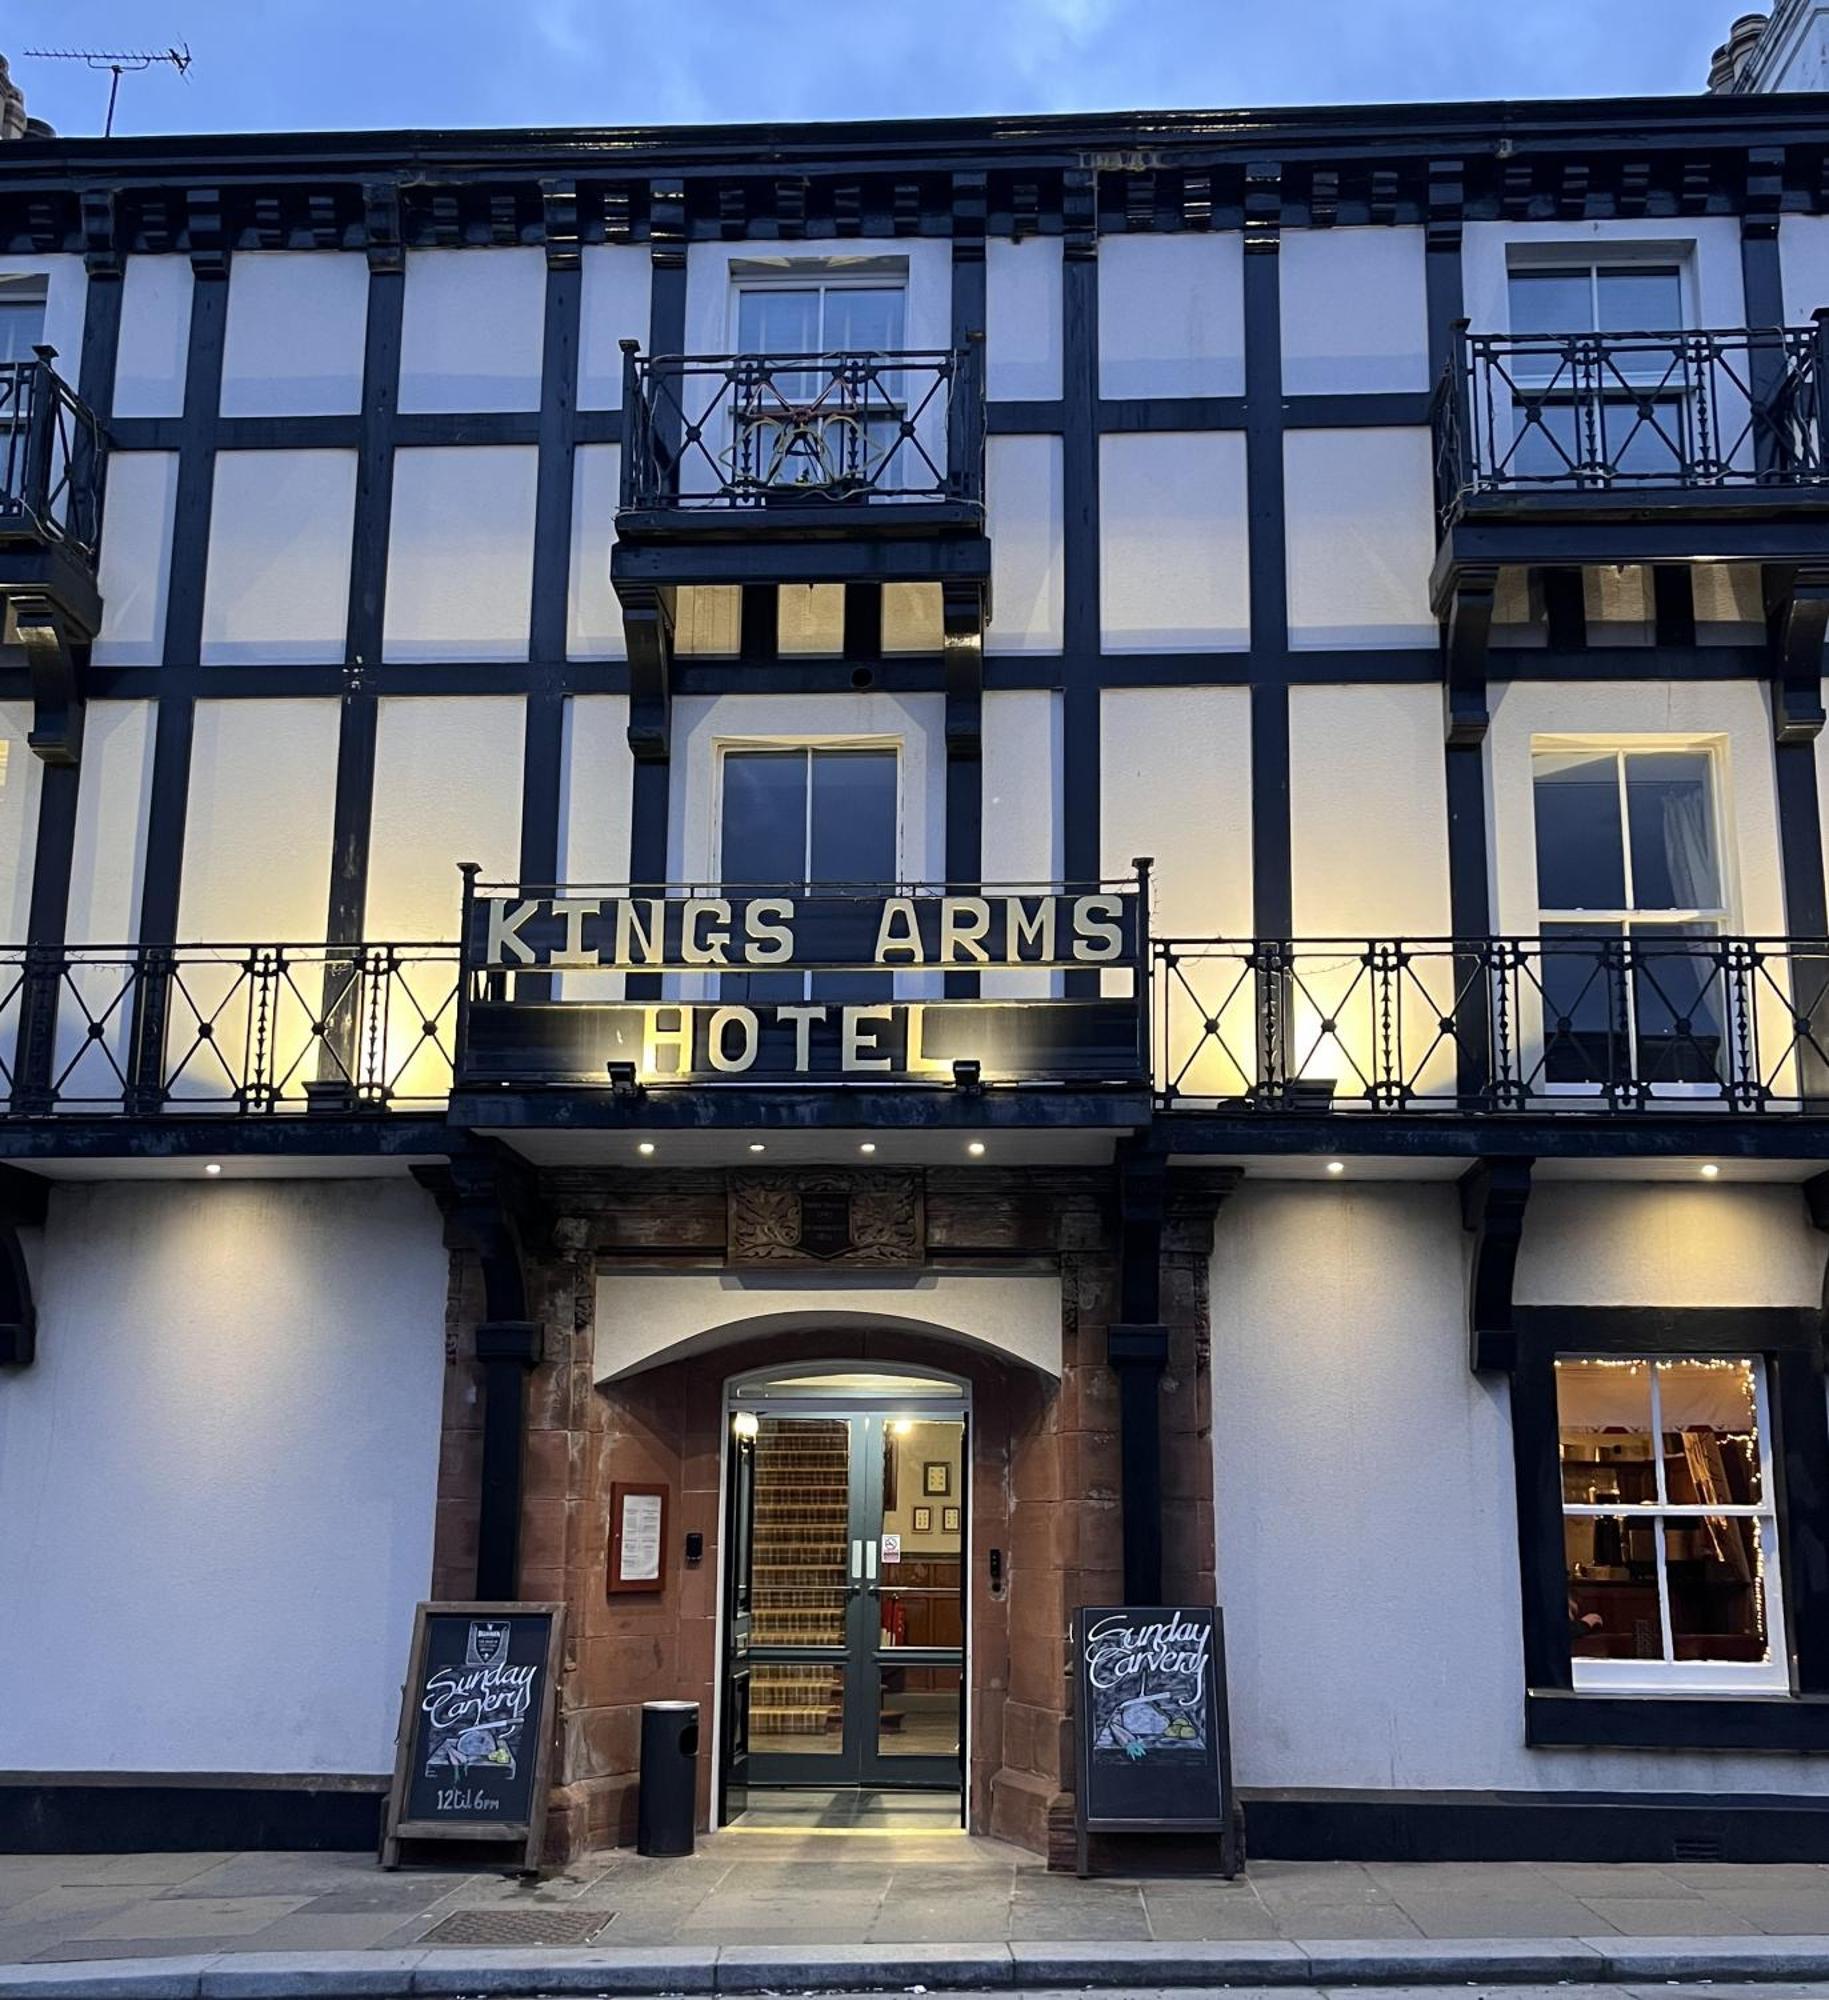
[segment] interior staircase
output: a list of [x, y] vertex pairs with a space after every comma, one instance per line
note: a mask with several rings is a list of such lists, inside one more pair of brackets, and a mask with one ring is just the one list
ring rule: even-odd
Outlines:
[[[763, 1417], [755, 1446], [751, 1640], [753, 1645], [844, 1645], [847, 1600], [849, 1505], [849, 1427], [844, 1421]], [[812, 1737], [836, 1739], [842, 1731], [843, 1686], [840, 1671], [828, 1664], [773, 1664], [757, 1668], [752, 1676], [750, 1722], [752, 1748], [771, 1738]]]

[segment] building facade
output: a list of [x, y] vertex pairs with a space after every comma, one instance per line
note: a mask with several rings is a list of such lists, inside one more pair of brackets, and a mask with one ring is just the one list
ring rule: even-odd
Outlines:
[[550, 1847], [558, 1857], [631, 1836], [641, 1701], [700, 1700], [708, 1824], [775, 1785], [950, 1793], [967, 1825], [1063, 1855], [1074, 1809], [1066, 1633], [1077, 1605], [1219, 1600], [1227, 1612], [1234, 1767], [1257, 1855], [1829, 1855], [1829, 1415], [1823, 1373], [1829, 979], [1821, 670], [1829, 597], [1824, 100], [1731, 94], [1686, 100], [746, 129], [13, 142], [0, 162], [0, 335], [7, 341], [0, 677], [0, 1600], [9, 1608], [0, 1833], [15, 1845], [371, 1843], [419, 1598], [562, 1600], [568, 1612]]

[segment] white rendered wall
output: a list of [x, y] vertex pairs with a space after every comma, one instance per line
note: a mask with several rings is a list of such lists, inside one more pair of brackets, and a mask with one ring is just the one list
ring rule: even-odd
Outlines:
[[1808, 326], [1818, 307], [1829, 306], [1829, 216], [1784, 216], [1779, 227], [1786, 320], [1788, 326]]
[[1784, 903], [1769, 711], [1764, 689], [1750, 682], [1643, 682], [1555, 684], [1516, 682], [1495, 686], [1487, 747], [1491, 853], [1497, 923], [1501, 934], [1533, 934], [1538, 918], [1532, 761], [1533, 748], [1581, 747], [1591, 743], [1639, 743], [1647, 747], [1707, 747], [1718, 759], [1721, 859], [1731, 935], [1785, 936]]
[[358, 465], [354, 450], [224, 450], [216, 453], [201, 650], [204, 663], [335, 663], [344, 658]]
[[[994, 691], [983, 696], [982, 805], [982, 882], [1047, 885], [1063, 879], [1061, 702], [1056, 690]], [[1050, 972], [990, 972], [981, 978], [982, 997], [997, 1000], [1051, 997], [1058, 983]]]
[[1062, 394], [1062, 247], [1060, 238], [1031, 237], [1019, 242], [993, 240], [986, 244], [986, 357], [987, 395], [992, 400], [1055, 400]]
[[568, 599], [567, 652], [571, 658], [624, 658], [626, 643], [619, 602], [609, 579], [619, 491], [621, 451], [617, 445], [579, 445], [574, 454], [574, 483]]
[[[128, 258], [123, 272], [113, 410], [118, 417], [178, 416], [183, 411], [194, 278], [188, 257], [181, 255], [135, 255]], [[74, 380], [74, 358], [70, 359], [68, 378]]]
[[175, 452], [115, 451], [107, 456], [98, 579], [103, 601], [103, 621], [91, 653], [96, 665], [157, 665], [162, 659], [179, 457]]
[[646, 245], [593, 245], [581, 251], [582, 274], [577, 408], [610, 409], [621, 407], [623, 364], [620, 340], [632, 337], [648, 348], [650, 327], [651, 261]]
[[1433, 441], [1428, 429], [1366, 429], [1292, 431], [1285, 435], [1286, 551], [1291, 645], [1297, 649], [1433, 646], [1440, 640], [1427, 589], [1435, 550]]
[[560, 880], [572, 884], [620, 884], [629, 881], [633, 760], [627, 743], [628, 698], [618, 695], [573, 696], [566, 702], [561, 813]]
[[399, 409], [403, 412], [533, 411], [539, 407], [544, 338], [545, 258], [538, 248], [493, 248], [486, 250], [445, 249], [410, 252], [407, 256], [401, 344]]
[[1439, 938], [1451, 934], [1441, 696], [1438, 686], [1294, 686], [1290, 691], [1290, 798], [1294, 930], [1297, 938]]
[[376, 941], [456, 941], [461, 907], [460, 861], [480, 863], [483, 882], [518, 881], [525, 704], [514, 697], [383, 697], [379, 704], [365, 936]]
[[31, 1771], [384, 1774], [389, 1769], [414, 1603], [429, 1590], [440, 1419], [447, 1264], [433, 1203], [410, 1183], [236, 1180], [59, 1186], [35, 1261], [41, 1358], [0, 1396], [0, 1592], [15, 1658], [34, 1660], [0, 1705], [0, 1769]]
[[[1465, 1237], [1453, 1186], [1246, 1186], [1219, 1211], [1211, 1279], [1218, 1586], [1226, 1611], [1235, 1775], [1240, 1786], [1466, 1790], [1829, 1793], [1829, 1768], [1819, 1759], [1693, 1753], [1536, 1751], [1524, 1748], [1522, 1622], [1507, 1387], [1469, 1372], [1464, 1296]], [[1522, 1268], [1555, 1269], [1565, 1210], [1532, 1201]], [[1773, 1240], [1763, 1225], [1710, 1246], [1748, 1280]], [[1645, 1303], [1696, 1303], [1679, 1291], [1688, 1261], [1669, 1269]], [[1808, 1238], [1799, 1197], [1788, 1191], [1794, 1234]], [[1575, 1286], [1582, 1254], [1572, 1251], [1560, 1279]], [[1687, 1216], [1680, 1207], [1666, 1233], [1673, 1243]], [[1575, 1207], [1597, 1191], [1569, 1191]], [[1669, 1200], [1663, 1188], [1633, 1198]]]
[[992, 614], [985, 638], [986, 653], [1057, 652], [1062, 648], [1064, 588], [1062, 439], [1055, 435], [993, 437], [987, 441], [987, 509], [992, 547]]
[[1250, 642], [1250, 601], [1245, 440], [1242, 433], [1167, 432], [1107, 435], [1100, 440], [1100, 600], [1102, 643], [1105, 652], [1241, 650]]
[[1401, 392], [1430, 387], [1424, 230], [1407, 228], [1294, 229], [1283, 234], [1279, 254], [1283, 388], [1290, 395]]
[[538, 454], [534, 446], [403, 448], [396, 453], [383, 640], [384, 657], [391, 661], [524, 659], [528, 653]]
[[1244, 391], [1243, 240], [1237, 233], [1107, 236], [1100, 240], [1098, 300], [1099, 388], [1102, 397], [1237, 396]]
[[25, 942], [34, 868], [38, 810], [44, 766], [27, 745], [33, 713], [29, 702], [0, 702], [0, 744], [4, 744], [4, 762], [0, 769], [0, 941], [17, 946]]
[[56, 349], [58, 373], [74, 387], [79, 377], [88, 280], [82, 258], [74, 255], [47, 256], [0, 256], [0, 285], [10, 280], [43, 281], [45, 295], [44, 342]]
[[239, 252], [231, 262], [220, 405], [224, 416], [343, 414], [360, 411], [364, 370], [369, 272], [364, 256], [341, 253]]
[[229, 944], [314, 943], [323, 938], [328, 904], [340, 705], [335, 699], [203, 699], [196, 704], [178, 926], [179, 940]]
[[842, 1359], [855, 1352], [859, 1331], [916, 1329], [1011, 1357], [1058, 1378], [1062, 1364], [1062, 1302], [1058, 1273], [929, 1273], [841, 1283], [814, 1278], [795, 1283], [731, 1273], [619, 1273], [597, 1278], [594, 1371], [601, 1382], [695, 1352], [778, 1331], [803, 1331], [808, 1357]]

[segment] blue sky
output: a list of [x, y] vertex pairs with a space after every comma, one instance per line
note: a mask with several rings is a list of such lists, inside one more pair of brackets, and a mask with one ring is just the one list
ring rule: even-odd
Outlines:
[[67, 134], [100, 132], [108, 78], [23, 54], [38, 47], [136, 48], [188, 41], [196, 66], [185, 81], [159, 68], [123, 83], [118, 133], [342, 128], [660, 123], [1066, 111], [1086, 109], [1688, 92], [1702, 88], [1709, 56], [1747, 0], [1169, 0], [12, 0], [2, 46], [33, 110]]

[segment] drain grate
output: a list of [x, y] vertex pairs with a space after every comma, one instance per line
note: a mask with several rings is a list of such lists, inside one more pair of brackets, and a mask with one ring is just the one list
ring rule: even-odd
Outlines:
[[514, 1947], [579, 1946], [588, 1944], [613, 1921], [613, 1913], [598, 1909], [556, 1908], [483, 1908], [455, 1910], [417, 1941], [422, 1944]]

